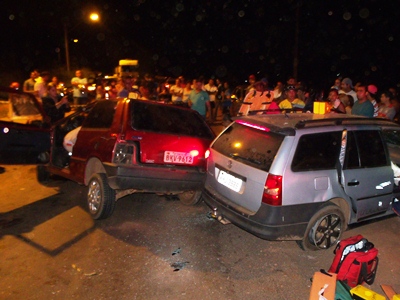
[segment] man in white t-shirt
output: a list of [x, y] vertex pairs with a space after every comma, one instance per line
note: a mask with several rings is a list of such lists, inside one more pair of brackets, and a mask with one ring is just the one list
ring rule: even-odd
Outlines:
[[353, 97], [355, 103], [358, 100], [357, 95], [357, 93], [353, 90], [354, 86], [353, 88], [352, 80], [349, 78], [344, 78], [341, 83], [341, 89], [339, 92], [339, 94], [344, 94], [349, 95]]
[[172, 103], [176, 104], [182, 103], [183, 90], [182, 83], [180, 79], [181, 78], [177, 78], [175, 84], [176, 85], [171, 86], [170, 91]]
[[71, 82], [73, 89], [73, 93], [74, 105], [79, 105], [86, 104], [88, 101], [87, 88], [87, 78], [84, 77], [82, 71], [78, 69], [75, 73], [75, 77], [71, 78]]
[[35, 97], [39, 98], [40, 100], [47, 95], [47, 85], [50, 79], [50, 73], [46, 71], [44, 71], [40, 73], [40, 77], [38, 77], [34, 85], [34, 93]]

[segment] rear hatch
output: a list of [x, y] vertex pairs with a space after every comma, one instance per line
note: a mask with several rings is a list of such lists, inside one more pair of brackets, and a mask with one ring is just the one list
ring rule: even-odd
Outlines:
[[271, 131], [268, 127], [246, 121], [237, 120], [218, 137], [212, 145], [210, 156], [208, 159], [206, 188], [227, 204], [244, 213], [251, 215], [256, 213], [260, 207], [264, 195], [267, 178], [269, 174], [269, 170], [285, 136]]
[[131, 123], [132, 131], [127, 132], [126, 139], [138, 141], [140, 150], [139, 159], [141, 163], [164, 165], [187, 166], [192, 166], [205, 168], [205, 153], [215, 136], [212, 131], [201, 116], [195, 111], [170, 105], [166, 105], [148, 101], [131, 101]]

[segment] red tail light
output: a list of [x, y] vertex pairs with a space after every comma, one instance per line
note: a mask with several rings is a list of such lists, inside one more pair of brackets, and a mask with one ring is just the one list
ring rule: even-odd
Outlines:
[[195, 157], [199, 155], [199, 151], [197, 150], [192, 150], [189, 152], [191, 156]]
[[265, 185], [264, 190], [262, 201], [264, 203], [274, 206], [281, 206], [282, 204], [282, 176], [268, 174]]

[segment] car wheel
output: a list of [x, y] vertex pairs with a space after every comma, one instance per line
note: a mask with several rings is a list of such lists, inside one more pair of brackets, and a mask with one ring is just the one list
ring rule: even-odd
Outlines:
[[105, 174], [101, 173], [97, 173], [92, 176], [89, 182], [88, 189], [87, 199], [88, 207], [90, 213], [93, 219], [97, 220], [106, 218], [110, 216], [113, 212], [116, 204], [116, 195], [114, 189], [110, 188], [107, 182], [107, 178]]
[[335, 205], [330, 205], [323, 208], [314, 215], [311, 219], [308, 225], [303, 239], [300, 245], [303, 249], [308, 250], [322, 250], [327, 249], [337, 244], [340, 239], [343, 232], [346, 229], [345, 218], [340, 208]]
[[50, 173], [47, 169], [45, 165], [37, 165], [36, 171], [37, 175], [37, 179], [39, 183], [48, 182], [50, 179]]
[[182, 204], [183, 203], [185, 205], [192, 206], [197, 204], [201, 201], [202, 191], [189, 191], [179, 194], [179, 198]]

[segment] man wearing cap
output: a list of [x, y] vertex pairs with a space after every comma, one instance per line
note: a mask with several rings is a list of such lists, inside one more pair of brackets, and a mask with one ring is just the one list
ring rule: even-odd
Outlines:
[[356, 102], [358, 98], [357, 97], [357, 93], [353, 90], [353, 86], [352, 81], [350, 78], [344, 78], [341, 83], [341, 89], [339, 92], [339, 94], [344, 93], [344, 94], [352, 96], [354, 100], [354, 102]]
[[287, 99], [286, 99], [279, 103], [279, 108], [282, 109], [302, 109], [305, 107], [305, 103], [301, 100], [297, 98], [296, 99], [297, 92], [295, 86], [291, 85], [287, 87]]
[[255, 90], [249, 92], [246, 96], [239, 110], [238, 115], [246, 115], [252, 111], [257, 111], [259, 110], [270, 111], [266, 113], [279, 113], [279, 108], [277, 104], [274, 99], [273, 91], [268, 90], [268, 81], [265, 77], [260, 81], [254, 83]]

